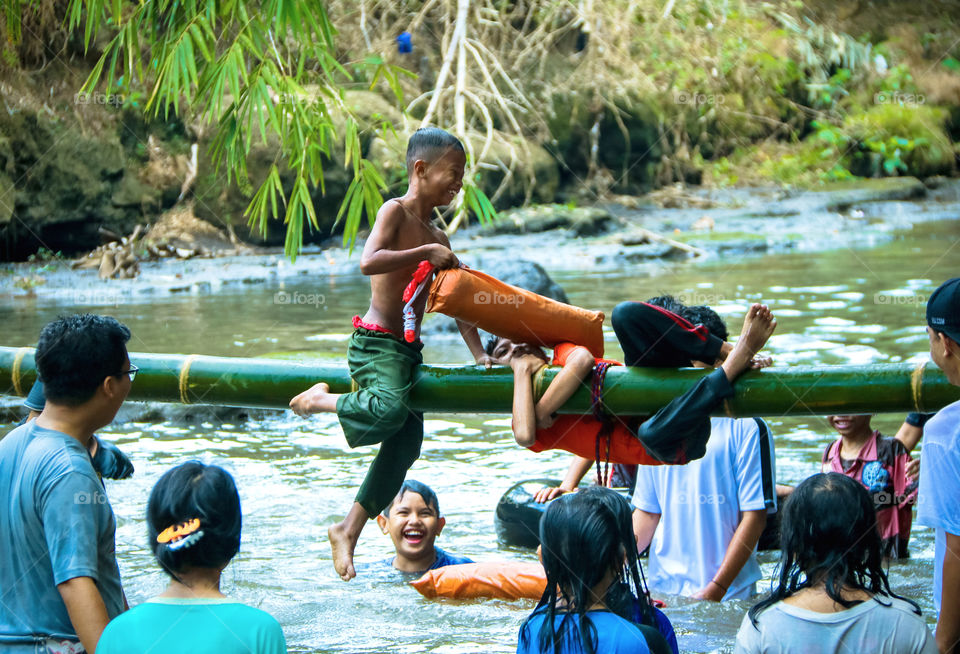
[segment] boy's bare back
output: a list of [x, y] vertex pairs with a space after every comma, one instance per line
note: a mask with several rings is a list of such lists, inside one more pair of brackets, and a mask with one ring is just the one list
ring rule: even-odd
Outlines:
[[[440, 269], [455, 266], [459, 263], [449, 248], [449, 241], [443, 231], [429, 222], [429, 217], [420, 217], [403, 205], [403, 199], [394, 199], [385, 203], [378, 213], [372, 232], [366, 242], [361, 259], [361, 271], [371, 277], [371, 300], [369, 309], [363, 318], [364, 322], [376, 324], [397, 334], [403, 334], [402, 312], [404, 304], [402, 295], [420, 261], [428, 260]], [[385, 265], [369, 266], [371, 257], [386, 250], [398, 255]], [[427, 296], [422, 293], [415, 305], [418, 321], [422, 318]]]

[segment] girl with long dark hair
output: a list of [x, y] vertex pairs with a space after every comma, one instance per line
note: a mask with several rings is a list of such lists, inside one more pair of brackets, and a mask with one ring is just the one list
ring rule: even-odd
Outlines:
[[[617, 654], [653, 652], [659, 654], [676, 653], [676, 641], [666, 617], [652, 606], [643, 581], [632, 525], [630, 505], [623, 496], [607, 488], [595, 486], [558, 498], [548, 508], [540, 524], [541, 555], [547, 578], [546, 589], [536, 609], [521, 626], [517, 654]], [[673, 638], [671, 646], [662, 632]]]
[[177, 651], [198, 654], [281, 654], [286, 652], [285, 640], [279, 623], [267, 613], [227, 597], [220, 592], [221, 573], [240, 549], [242, 518], [239, 495], [232, 476], [221, 467], [190, 461], [167, 471], [155, 485], [149, 497], [147, 511], [147, 532], [149, 545], [159, 565], [171, 579], [166, 591], [121, 615], [107, 626], [97, 648], [97, 654], [140, 654]]
[[873, 501], [867, 491], [857, 482], [840, 473], [815, 474], [798, 485], [784, 505], [781, 526], [781, 558], [777, 582], [770, 595], [749, 610], [738, 632], [735, 653], [812, 653], [869, 652], [873, 654], [937, 654], [936, 644], [915, 603], [893, 592], [882, 566], [883, 558]]

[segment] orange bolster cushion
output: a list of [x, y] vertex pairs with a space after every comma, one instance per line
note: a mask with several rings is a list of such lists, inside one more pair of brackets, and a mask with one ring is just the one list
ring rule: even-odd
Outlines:
[[446, 566], [429, 571], [411, 584], [424, 596], [431, 599], [439, 597], [458, 599], [481, 598], [518, 599], [523, 598], [540, 599], [546, 587], [546, 576], [541, 563], [506, 561], [461, 564]]
[[472, 324], [483, 330], [518, 343], [529, 343], [551, 348], [560, 343], [569, 342], [586, 347], [595, 357], [602, 357], [604, 348], [602, 328], [604, 314], [559, 302], [532, 292], [512, 286], [477, 270], [458, 268], [438, 271], [431, 287], [426, 311], [438, 312]]

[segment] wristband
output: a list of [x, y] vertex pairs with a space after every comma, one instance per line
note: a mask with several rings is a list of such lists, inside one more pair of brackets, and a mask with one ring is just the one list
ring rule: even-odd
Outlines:
[[714, 579], [712, 579], [710, 583], [713, 583], [719, 587], [723, 590], [725, 595], [728, 591], [728, 587], [724, 586]]
[[922, 428], [928, 420], [934, 416], [936, 412], [930, 413], [911, 412], [905, 417], [905, 422], [916, 427]]

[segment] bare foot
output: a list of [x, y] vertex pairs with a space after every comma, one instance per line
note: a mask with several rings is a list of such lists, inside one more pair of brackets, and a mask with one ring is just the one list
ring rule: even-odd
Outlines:
[[290, 408], [298, 415], [304, 417], [313, 413], [322, 412], [336, 412], [336, 404], [340, 394], [333, 394], [329, 392], [330, 389], [327, 383], [320, 382], [296, 396], [289, 403]]
[[748, 310], [740, 336], [738, 340], [723, 362], [722, 367], [728, 379], [732, 382], [742, 373], [753, 366], [754, 358], [764, 346], [776, 328], [776, 321], [766, 304], [753, 304]]
[[354, 549], [360, 534], [351, 535], [347, 526], [343, 523], [338, 523], [328, 528], [328, 536], [332, 551], [334, 566], [337, 572], [344, 581], [348, 581], [356, 576], [353, 560]]

